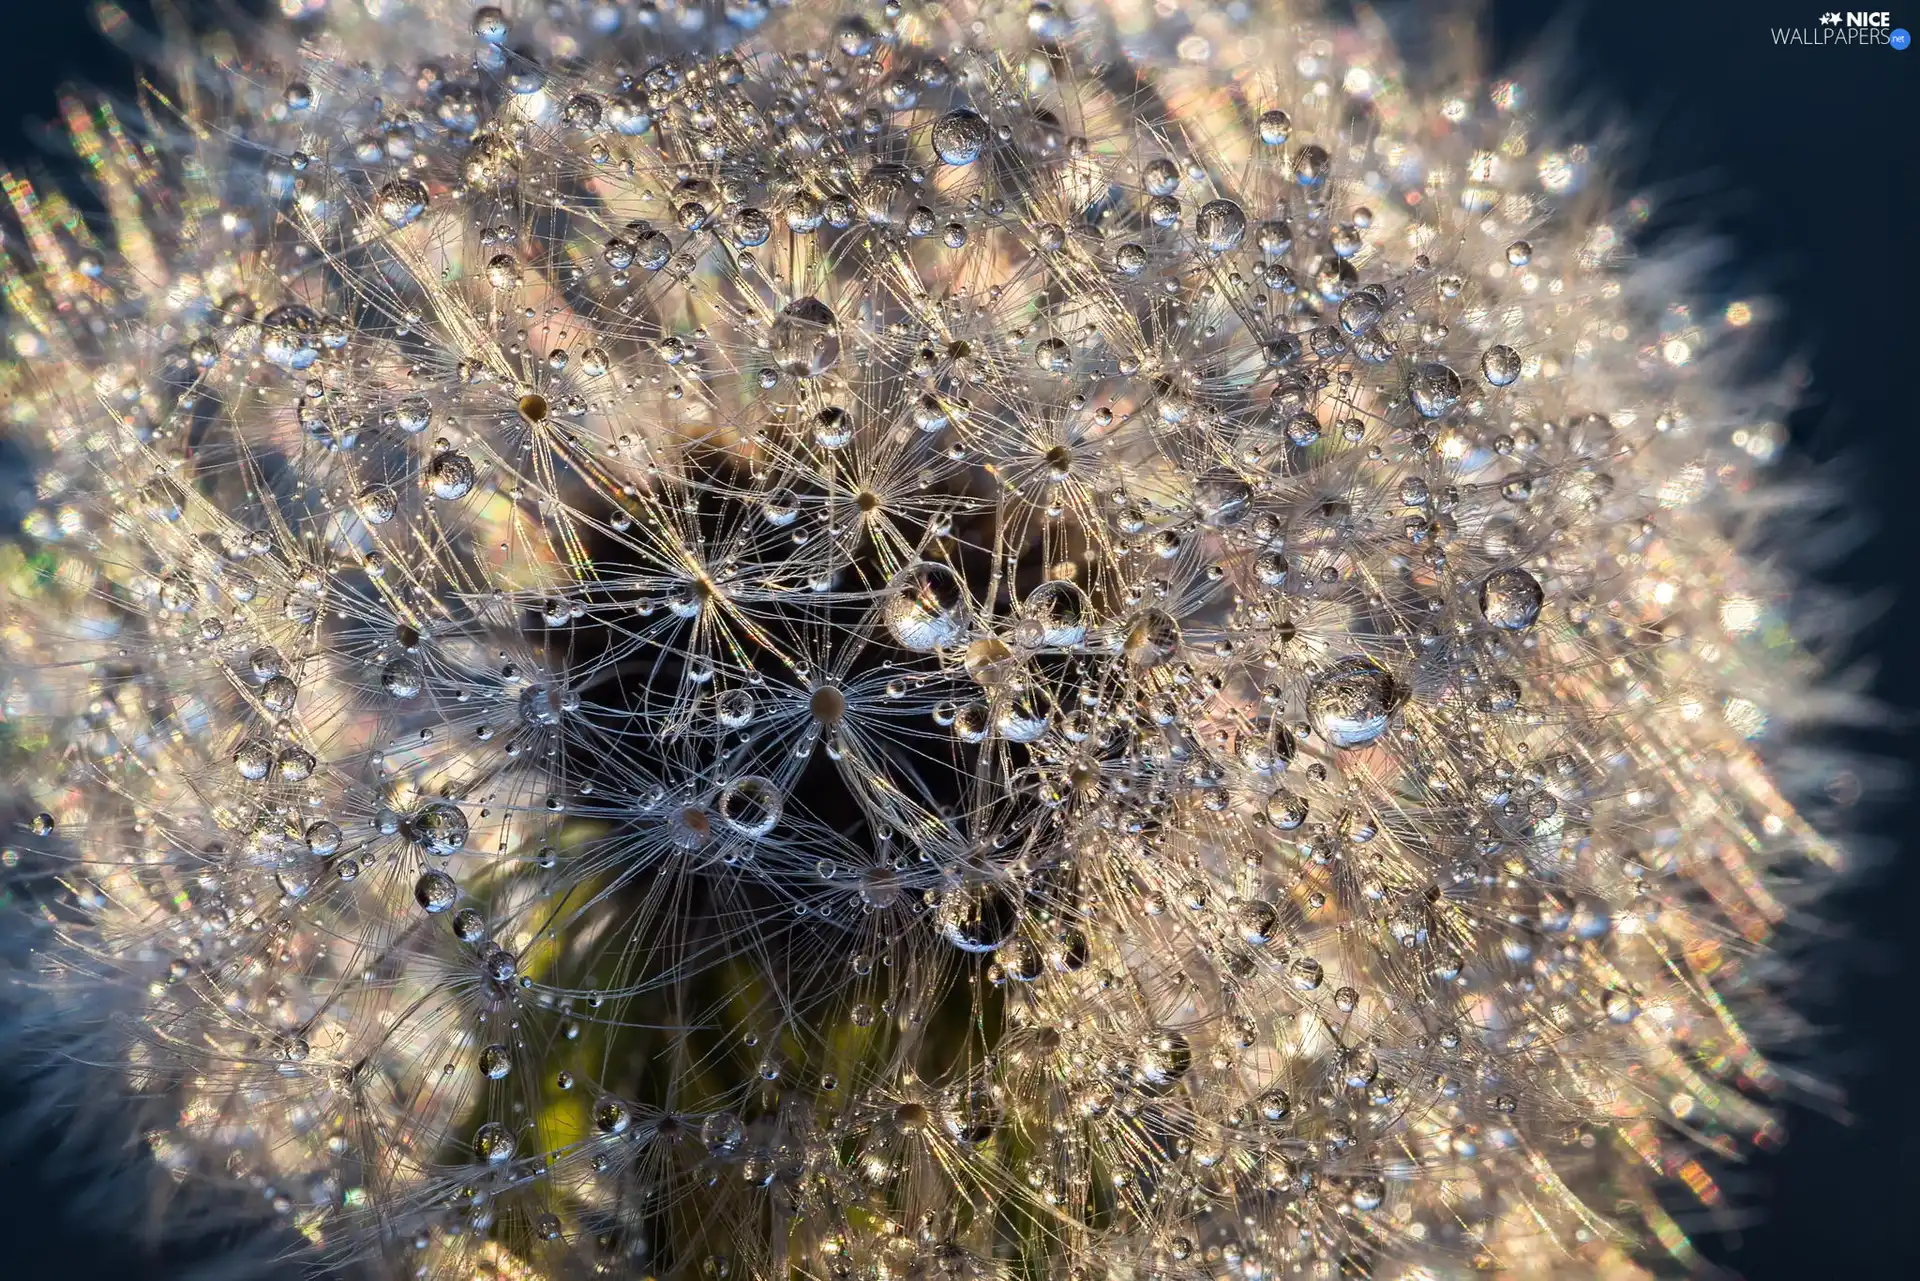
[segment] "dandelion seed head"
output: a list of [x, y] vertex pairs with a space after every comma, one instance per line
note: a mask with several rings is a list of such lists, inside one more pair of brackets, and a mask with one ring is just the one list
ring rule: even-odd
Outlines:
[[1765, 1007], [1784, 868], [1835, 862], [1757, 755], [1809, 667], [1769, 612], [1789, 586], [1744, 548], [1741, 517], [1782, 439], [1761, 393], [1732, 373], [1753, 305], [1689, 313], [1635, 275], [1586, 146], [1554, 136], [1517, 79], [1429, 92], [1383, 41], [1290, 4], [561, 4], [332, 0], [181, 54], [191, 86], [133, 123], [102, 102], [63, 108], [106, 219], [10, 180], [8, 427], [32, 449], [34, 505], [0, 555], [4, 766], [34, 814], [6, 863], [44, 931], [35, 991], [157, 1108], [147, 1144], [165, 1171], [250, 1187], [328, 1263], [372, 1277], [950, 1278], [1558, 1273], [1643, 1267], [1690, 1250], [1654, 1196], [1674, 1176], [1710, 1205], [1721, 1195], [1698, 1155], [1772, 1140], [1771, 1068], [1741, 1018]]

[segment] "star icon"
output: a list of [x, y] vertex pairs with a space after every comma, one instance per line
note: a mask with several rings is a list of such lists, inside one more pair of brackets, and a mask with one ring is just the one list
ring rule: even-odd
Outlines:
[[1823, 25], [1838, 25], [1841, 20], [1841, 15], [1836, 12], [1827, 12], [1822, 15], [1820, 20]]

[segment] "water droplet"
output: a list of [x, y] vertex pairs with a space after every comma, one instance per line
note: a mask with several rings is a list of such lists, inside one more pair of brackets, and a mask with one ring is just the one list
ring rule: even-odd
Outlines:
[[1308, 803], [1303, 799], [1287, 791], [1277, 791], [1269, 797], [1265, 810], [1269, 822], [1279, 830], [1296, 830], [1304, 823], [1309, 811]]
[[836, 43], [841, 53], [848, 58], [864, 58], [872, 52], [876, 43], [875, 33], [865, 19], [858, 16], [849, 16], [840, 20], [835, 31]]
[[603, 110], [599, 99], [588, 93], [576, 93], [569, 98], [562, 110], [561, 119], [565, 127], [584, 132], [590, 132], [599, 128], [603, 118]]
[[1215, 252], [1226, 252], [1238, 247], [1244, 238], [1247, 225], [1245, 213], [1239, 205], [1231, 200], [1217, 199], [1202, 205], [1195, 218], [1194, 229], [1195, 238], [1202, 247]]
[[663, 232], [650, 230], [640, 236], [635, 243], [633, 251], [634, 261], [644, 269], [650, 271], [660, 271], [671, 261], [673, 250], [672, 242]]
[[410, 225], [421, 217], [429, 203], [429, 193], [424, 184], [412, 178], [400, 178], [387, 183], [379, 190], [377, 206], [380, 216], [388, 225], [396, 229]]
[[1406, 697], [1390, 671], [1376, 661], [1363, 655], [1340, 658], [1312, 680], [1307, 699], [1307, 714], [1316, 731], [1336, 748], [1355, 748], [1371, 743], [1385, 731], [1392, 713]]
[[1273, 940], [1278, 922], [1278, 912], [1272, 904], [1262, 900], [1254, 899], [1238, 902], [1231, 908], [1234, 927], [1245, 942], [1252, 946], [1264, 946]]
[[1291, 134], [1291, 121], [1288, 113], [1280, 109], [1269, 109], [1260, 115], [1257, 123], [1258, 133], [1262, 142], [1270, 146], [1281, 146], [1287, 142]]
[[270, 744], [260, 739], [246, 739], [236, 748], [232, 757], [234, 768], [241, 778], [251, 781], [257, 781], [265, 778], [273, 765], [274, 755]]
[[738, 1151], [745, 1141], [745, 1127], [737, 1116], [725, 1110], [710, 1114], [701, 1126], [701, 1138], [710, 1153], [716, 1156], [726, 1156]]
[[382, 525], [391, 521], [398, 512], [398, 496], [391, 487], [383, 485], [373, 485], [362, 489], [355, 499], [355, 507], [362, 519], [371, 525]]
[[756, 247], [766, 243], [772, 234], [772, 221], [765, 212], [757, 208], [748, 207], [740, 210], [733, 215], [732, 230], [735, 243], [744, 248]]
[[1002, 1122], [1003, 1111], [990, 1088], [983, 1083], [954, 1089], [942, 1106], [940, 1118], [942, 1127], [957, 1144], [964, 1148], [978, 1147], [991, 1139]]
[[853, 419], [845, 409], [836, 405], [830, 405], [823, 408], [816, 414], [814, 424], [814, 440], [821, 448], [831, 450], [842, 449], [852, 441], [854, 434]]
[[469, 822], [458, 806], [446, 801], [432, 801], [423, 806], [412, 815], [406, 825], [407, 837], [427, 855], [444, 858], [450, 857], [464, 847], [469, 833]]
[[409, 434], [418, 434], [425, 431], [432, 418], [431, 404], [424, 397], [409, 397], [400, 401], [389, 413], [392, 425]]
[[475, 1134], [474, 1149], [477, 1155], [488, 1164], [505, 1164], [511, 1161], [515, 1150], [515, 1140], [506, 1126], [498, 1122], [488, 1122], [479, 1127]]
[[1513, 348], [1503, 345], [1495, 345], [1484, 351], [1481, 360], [1481, 371], [1487, 382], [1495, 387], [1504, 387], [1510, 385], [1520, 377], [1522, 370], [1522, 360]]
[[1355, 292], [1341, 303], [1338, 314], [1341, 327], [1350, 335], [1359, 335], [1372, 328], [1381, 318], [1385, 311], [1379, 296], [1370, 290], [1364, 289]]
[[1407, 383], [1408, 394], [1416, 410], [1422, 417], [1430, 419], [1441, 417], [1458, 402], [1462, 391], [1460, 379], [1453, 369], [1438, 362], [1420, 365], [1409, 375]]
[[606, 121], [616, 132], [624, 136], [637, 136], [645, 134], [651, 127], [653, 118], [648, 101], [643, 91], [637, 88], [612, 95], [604, 112]]
[[1085, 593], [1076, 584], [1063, 580], [1051, 580], [1036, 587], [1028, 596], [1021, 609], [1021, 623], [1016, 624], [1016, 638], [1026, 645], [1059, 648], [1078, 646], [1087, 636], [1090, 606]]
[[1525, 569], [1509, 568], [1490, 573], [1479, 590], [1479, 608], [1490, 626], [1509, 631], [1525, 630], [1537, 619], [1543, 600], [1543, 590], [1537, 579]]
[[1319, 186], [1326, 181], [1332, 166], [1332, 160], [1328, 150], [1317, 145], [1307, 145], [1298, 149], [1293, 158], [1293, 168], [1296, 182], [1301, 186], [1311, 188]]
[[593, 1104], [592, 1115], [596, 1130], [605, 1135], [617, 1135], [625, 1133], [630, 1127], [632, 1120], [632, 1111], [623, 1101], [612, 1096], [602, 1096]]
[[833, 311], [817, 298], [804, 296], [785, 307], [772, 324], [769, 339], [774, 359], [781, 369], [794, 377], [818, 377], [838, 364], [841, 348], [838, 323]]
[[715, 700], [715, 715], [720, 724], [731, 729], [743, 728], [753, 720], [755, 713], [755, 699], [749, 691], [742, 689], [733, 689], [720, 694]]
[[476, 469], [471, 459], [459, 451], [449, 450], [435, 456], [428, 466], [426, 477], [429, 491], [433, 497], [443, 500], [457, 500], [470, 492], [476, 480]]
[[1170, 1088], [1188, 1073], [1192, 1061], [1190, 1044], [1184, 1035], [1172, 1029], [1161, 1029], [1147, 1035], [1136, 1060], [1135, 1074], [1142, 1084], [1157, 1091]]
[[507, 1047], [500, 1044], [489, 1044], [481, 1050], [478, 1061], [479, 1068], [483, 1076], [490, 1080], [500, 1080], [507, 1077], [511, 1070], [511, 1056]]
[[452, 907], [458, 896], [457, 886], [453, 878], [446, 872], [436, 869], [424, 873], [419, 877], [414, 888], [415, 901], [429, 914], [444, 913]]
[[291, 304], [274, 309], [263, 319], [261, 355], [266, 361], [283, 369], [298, 371], [311, 367], [319, 357], [318, 335], [319, 323], [315, 313], [303, 306]]
[[514, 257], [509, 254], [497, 254], [488, 261], [486, 272], [487, 278], [492, 288], [503, 291], [517, 287], [521, 279], [520, 267]]
[[471, 30], [474, 36], [485, 43], [496, 45], [506, 42], [510, 29], [507, 19], [499, 7], [489, 5], [476, 9], [471, 20]]
[[1248, 514], [1252, 496], [1251, 486], [1237, 474], [1223, 469], [1211, 469], [1201, 475], [1195, 483], [1193, 497], [1194, 510], [1204, 524], [1210, 527], [1222, 528], [1238, 525]]
[[1058, 43], [1067, 39], [1071, 33], [1071, 20], [1059, 6], [1046, 0], [1036, 0], [1030, 5], [1027, 16], [1027, 24], [1030, 34], [1040, 41]]
[[1140, 668], [1154, 667], [1170, 661], [1179, 651], [1182, 639], [1179, 625], [1171, 615], [1161, 609], [1148, 609], [1135, 616], [1129, 623], [1122, 645], [1123, 652], [1129, 663]]
[[895, 641], [907, 649], [923, 652], [954, 646], [968, 634], [969, 604], [964, 586], [955, 571], [936, 562], [920, 562], [897, 573], [886, 588], [881, 613]]
[[993, 952], [1011, 937], [1019, 922], [1019, 907], [1010, 890], [997, 883], [972, 882], [944, 893], [935, 915], [935, 926], [949, 943], [967, 953]]
[[975, 112], [962, 108], [948, 112], [937, 121], [933, 130], [933, 146], [941, 160], [950, 165], [963, 166], [970, 164], [978, 158], [989, 141], [990, 133], [988, 123]]
[[771, 780], [757, 776], [743, 776], [728, 783], [718, 795], [717, 809], [723, 821], [738, 834], [753, 838], [765, 836], [773, 830], [781, 816], [783, 800], [781, 792]]
[[313, 754], [296, 746], [290, 746], [282, 749], [277, 755], [276, 763], [280, 777], [283, 781], [300, 782], [310, 777], [317, 764], [317, 759]]
[[391, 697], [401, 700], [412, 700], [420, 694], [423, 682], [423, 671], [418, 661], [410, 658], [400, 658], [389, 662], [382, 672], [382, 688]]

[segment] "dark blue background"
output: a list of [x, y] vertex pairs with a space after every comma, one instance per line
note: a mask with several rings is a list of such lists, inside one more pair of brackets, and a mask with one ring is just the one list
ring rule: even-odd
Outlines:
[[[1878, 661], [1875, 696], [1902, 714], [1920, 706], [1920, 547], [1912, 533], [1920, 503], [1920, 244], [1920, 141], [1920, 50], [1777, 48], [1768, 28], [1815, 25], [1823, 5], [1815, 0], [1617, 0], [1567, 9], [1539, 0], [1491, 0], [1484, 21], [1503, 62], [1547, 44], [1561, 60], [1557, 82], [1583, 86], [1574, 104], [1633, 126], [1629, 178], [1663, 193], [1667, 208], [1726, 237], [1736, 254], [1739, 283], [1784, 305], [1777, 354], [1810, 364], [1811, 394], [1794, 420], [1794, 468], [1839, 463], [1851, 472], [1850, 493], [1868, 536], [1824, 577], [1860, 597], [1885, 595], [1888, 608], [1854, 643], [1854, 656]], [[1845, 933], [1811, 955], [1825, 982], [1806, 1012], [1829, 1030], [1824, 1068], [1846, 1086], [1851, 1121], [1803, 1109], [1789, 1116], [1790, 1144], [1748, 1167], [1743, 1195], [1758, 1222], [1707, 1246], [1716, 1259], [1752, 1279], [1920, 1276], [1920, 1089], [1920, 998], [1912, 984], [1911, 922], [1920, 919], [1920, 880], [1898, 793], [1860, 813], [1863, 847], [1881, 867], [1827, 909]], [[31, 1150], [0, 1162], [0, 1271], [24, 1281], [174, 1281], [191, 1271], [191, 1250], [156, 1260], [113, 1247], [111, 1234], [145, 1217], [142, 1206], [112, 1199], [75, 1214], [75, 1189], [41, 1169]], [[28, 117], [47, 119], [63, 81], [128, 86], [130, 64], [91, 32], [83, 0], [0, 0], [0, 157], [17, 163], [45, 144]], [[1920, 759], [1913, 736], [1895, 729], [1849, 734], [1848, 745], [1894, 761]], [[1920, 32], [1920, 3], [1892, 21]], [[15, 1103], [0, 1096], [0, 1121]]]

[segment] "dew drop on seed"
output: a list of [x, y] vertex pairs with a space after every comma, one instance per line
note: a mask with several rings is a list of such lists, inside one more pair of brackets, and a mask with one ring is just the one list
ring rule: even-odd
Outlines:
[[379, 215], [391, 227], [397, 229], [406, 227], [419, 219], [429, 204], [429, 194], [424, 184], [412, 178], [400, 178], [387, 183], [379, 190], [377, 203]]
[[423, 806], [413, 814], [406, 826], [409, 839], [427, 855], [444, 858], [452, 856], [464, 847], [469, 831], [469, 822], [458, 806], [446, 801], [432, 801]]
[[783, 371], [795, 377], [809, 378], [821, 376], [838, 364], [841, 350], [838, 322], [832, 310], [817, 298], [805, 297], [795, 301], [782, 310], [771, 326], [769, 337], [774, 360]]
[[977, 160], [988, 143], [990, 135], [987, 122], [975, 112], [963, 108], [948, 112], [936, 122], [933, 132], [933, 146], [941, 160], [952, 166], [966, 166]]
[[414, 896], [419, 906], [430, 914], [444, 913], [452, 907], [457, 898], [457, 886], [452, 877], [443, 871], [436, 869], [422, 874], [415, 883]]
[[923, 652], [954, 646], [967, 635], [969, 619], [968, 595], [957, 574], [950, 567], [934, 562], [920, 562], [901, 571], [886, 586], [882, 607], [882, 616], [895, 641], [906, 649]]
[[773, 830], [780, 818], [783, 800], [780, 790], [771, 780], [758, 776], [749, 775], [731, 780], [720, 792], [717, 803], [718, 813], [727, 826], [740, 835], [755, 838], [765, 836]]
[[1493, 572], [1483, 581], [1479, 593], [1479, 605], [1482, 615], [1491, 626], [1508, 631], [1524, 630], [1536, 620], [1543, 602], [1543, 591], [1538, 579], [1522, 568], [1509, 568]]
[[1416, 410], [1423, 418], [1432, 419], [1441, 417], [1458, 402], [1462, 391], [1460, 379], [1453, 369], [1438, 362], [1419, 365], [1408, 377], [1407, 392]]
[[1504, 387], [1510, 385], [1518, 379], [1522, 371], [1522, 361], [1513, 348], [1503, 345], [1495, 345], [1484, 351], [1481, 360], [1481, 371], [1487, 382], [1495, 387]]
[[476, 475], [474, 463], [462, 452], [449, 450], [436, 456], [427, 467], [427, 485], [432, 497], [443, 500], [457, 500], [468, 494], [474, 486]]
[[1403, 701], [1403, 694], [1392, 674], [1378, 662], [1362, 655], [1340, 658], [1311, 681], [1307, 702], [1308, 717], [1317, 733], [1337, 748], [1357, 748], [1371, 743], [1385, 731], [1395, 708]]

